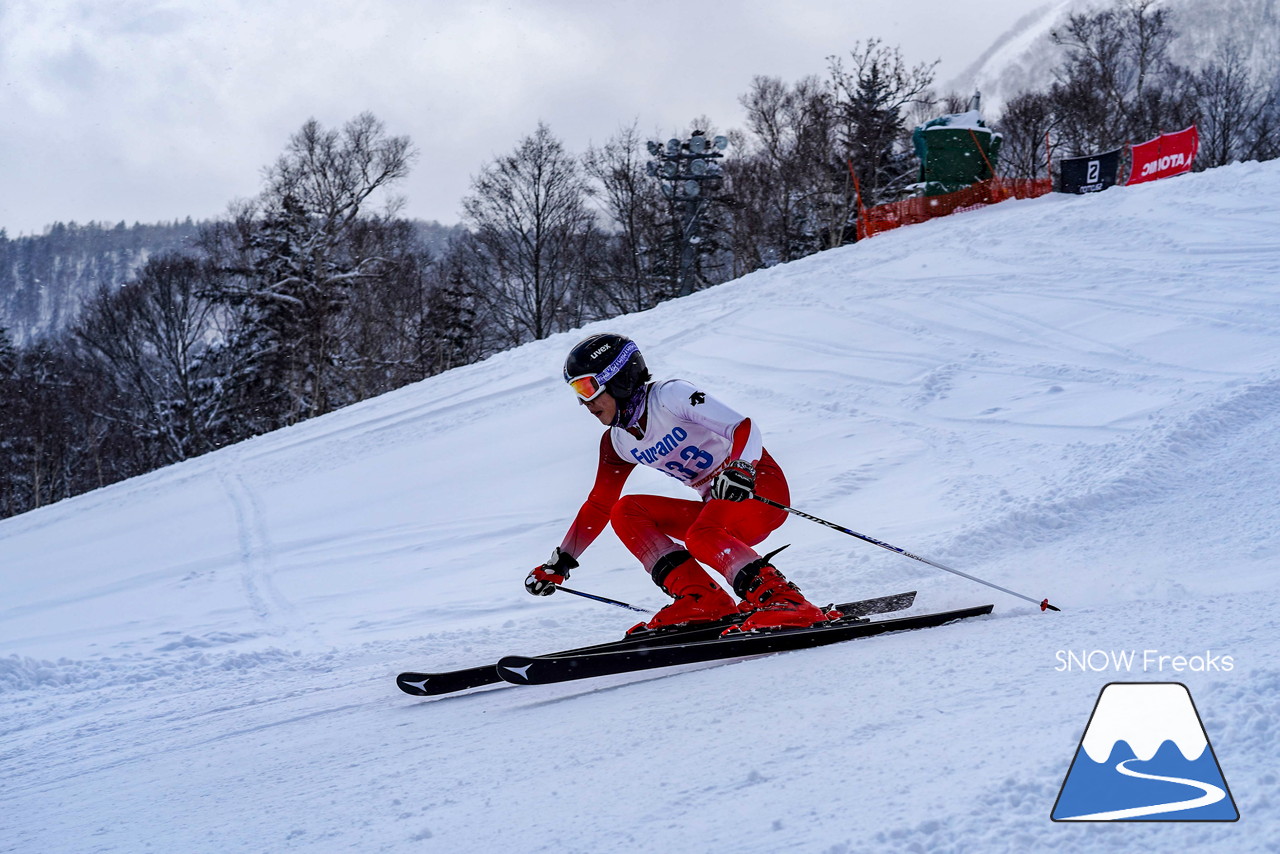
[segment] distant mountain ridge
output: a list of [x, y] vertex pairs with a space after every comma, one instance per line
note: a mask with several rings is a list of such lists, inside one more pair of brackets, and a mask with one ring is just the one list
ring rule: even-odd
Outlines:
[[[0, 330], [4, 330], [15, 345], [26, 346], [42, 337], [58, 333], [74, 321], [80, 307], [102, 284], [114, 289], [130, 280], [150, 257], [167, 252], [193, 250], [203, 224], [188, 219], [181, 222], [154, 224], [57, 223], [39, 235], [8, 238], [0, 229]], [[420, 236], [432, 252], [440, 252], [460, 226], [443, 226], [433, 222], [417, 222]]]
[[117, 287], [130, 279], [150, 256], [192, 247], [201, 225], [190, 220], [166, 224], [126, 226], [123, 222], [113, 226], [95, 222], [82, 225], [57, 223], [42, 234], [9, 239], [0, 232], [0, 329], [5, 329], [14, 344], [23, 345], [61, 329], [74, 320], [80, 305], [102, 285]]

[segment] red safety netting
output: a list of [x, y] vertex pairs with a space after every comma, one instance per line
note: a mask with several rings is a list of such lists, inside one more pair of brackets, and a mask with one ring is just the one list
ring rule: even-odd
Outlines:
[[938, 196], [912, 198], [860, 210], [857, 228], [858, 239], [862, 239], [894, 228], [981, 207], [1014, 198], [1033, 198], [1052, 192], [1051, 178], [1021, 179], [993, 178], [952, 193]]

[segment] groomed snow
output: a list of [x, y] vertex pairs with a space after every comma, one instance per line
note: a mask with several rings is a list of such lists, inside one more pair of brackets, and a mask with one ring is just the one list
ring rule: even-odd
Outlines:
[[[22, 852], [585, 852], [630, 851], [713, 852], [1275, 850], [1280, 692], [1280, 162], [1235, 166], [1097, 195], [1016, 201], [909, 228], [763, 272], [645, 312], [526, 346], [336, 414], [0, 523], [0, 850]], [[790, 478], [795, 506], [1064, 608], [1057, 614], [793, 518], [766, 545], [792, 544], [779, 565], [819, 603], [918, 588], [917, 611], [995, 602], [991, 618], [771, 657], [544, 687], [495, 687], [424, 701], [395, 689], [397, 671], [446, 669], [612, 638], [632, 623], [634, 614], [562, 594], [538, 600], [523, 593], [522, 577], [556, 545], [592, 479], [598, 428], [558, 380], [562, 355], [584, 334], [611, 328], [635, 337], [657, 375], [690, 378], [753, 416]], [[1189, 687], [1243, 819], [1236, 824], [1055, 825], [1048, 816], [1101, 687], [1110, 681], [1181, 681]], [[610, 532], [584, 555], [575, 586], [653, 608], [664, 599]], [[1061, 652], [1137, 652], [1130, 669], [1063, 670]], [[676, 482], [640, 470], [629, 488], [681, 495]], [[1170, 660], [1144, 669], [1144, 649]], [[1175, 671], [1175, 654], [1203, 666]]]

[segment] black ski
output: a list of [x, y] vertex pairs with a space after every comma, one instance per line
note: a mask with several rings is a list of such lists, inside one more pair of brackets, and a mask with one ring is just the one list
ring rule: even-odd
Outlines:
[[[479, 666], [444, 672], [403, 672], [396, 677], [397, 686], [406, 693], [417, 696], [430, 696], [450, 693], [502, 682], [502, 678], [493, 663]], [[719, 636], [724, 629], [741, 622], [745, 615], [698, 626], [640, 632], [618, 640], [549, 654], [555, 656], [597, 653], [636, 648], [710, 640]], [[854, 601], [833, 606], [844, 614], [846, 620], [908, 609], [914, 604], [916, 590], [897, 594]]]
[[498, 675], [505, 681], [520, 685], [543, 684], [702, 662], [808, 648], [891, 632], [939, 626], [956, 620], [988, 614], [993, 610], [993, 604], [962, 609], [876, 621], [845, 618], [808, 628], [785, 629], [771, 632], [740, 633], [708, 640], [682, 641], [665, 645], [591, 652], [570, 653], [538, 657], [506, 656], [497, 665]]

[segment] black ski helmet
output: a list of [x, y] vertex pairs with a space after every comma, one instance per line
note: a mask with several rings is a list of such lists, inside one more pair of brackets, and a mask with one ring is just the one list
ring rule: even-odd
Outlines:
[[626, 405], [651, 377], [637, 345], [630, 339], [617, 334], [605, 333], [591, 336], [575, 345], [566, 358], [564, 366], [564, 378], [567, 383], [579, 377], [590, 376], [621, 405]]

